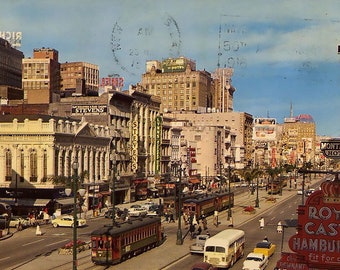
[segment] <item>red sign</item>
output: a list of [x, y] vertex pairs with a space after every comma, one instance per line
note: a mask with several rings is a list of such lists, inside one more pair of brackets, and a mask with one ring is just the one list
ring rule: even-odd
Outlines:
[[117, 88], [123, 88], [124, 84], [124, 78], [122, 77], [104, 77], [106, 78], [101, 78], [101, 82], [100, 86], [111, 86]]
[[293, 269], [306, 270], [310, 270], [305, 262], [303, 257], [295, 253], [283, 253], [281, 254], [281, 258], [277, 263], [277, 265], [276, 265], [278, 269]]
[[[306, 201], [305, 205], [298, 206], [298, 233], [290, 238], [289, 243], [290, 249], [299, 255], [304, 257], [309, 268], [306, 269], [340, 269], [340, 181], [337, 179], [333, 181], [326, 181], [321, 184], [321, 190], [316, 191], [311, 194]], [[296, 269], [294, 268], [286, 268], [289, 269]]]

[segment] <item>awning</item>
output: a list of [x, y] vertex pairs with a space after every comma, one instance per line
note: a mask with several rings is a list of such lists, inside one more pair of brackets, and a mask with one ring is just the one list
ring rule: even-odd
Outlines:
[[15, 199], [5, 198], [4, 198], [0, 201], [10, 205], [13, 206], [17, 205], [18, 206], [31, 206], [42, 207], [47, 205], [51, 200], [49, 199], [31, 199], [27, 198], [27, 199], [18, 198], [16, 204]]
[[201, 182], [200, 181], [199, 179], [189, 179], [189, 182], [193, 184], [197, 184]]
[[71, 198], [62, 198], [56, 199], [56, 202], [62, 205], [70, 205], [74, 204], [74, 199], [73, 197]]

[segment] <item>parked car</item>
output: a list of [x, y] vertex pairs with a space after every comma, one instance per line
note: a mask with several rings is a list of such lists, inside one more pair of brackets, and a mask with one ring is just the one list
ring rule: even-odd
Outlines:
[[156, 215], [160, 216], [161, 214], [161, 206], [157, 204], [153, 205], [152, 204], [149, 208], [147, 215], [150, 216], [158, 216]]
[[8, 215], [0, 215], [0, 229], [2, 230], [8, 228], [9, 226], [10, 219], [9, 219]]
[[265, 269], [268, 264], [268, 257], [261, 253], [256, 253], [252, 252], [248, 254], [243, 264], [242, 270], [261, 270]]
[[134, 217], [143, 217], [147, 215], [147, 210], [145, 208], [141, 207], [139, 208], [129, 208], [128, 211], [129, 216]]
[[[113, 208], [110, 208], [105, 212], [104, 217], [107, 218], [112, 218], [113, 210]], [[124, 212], [122, 210], [117, 207], [115, 207], [115, 214], [119, 216], [122, 216], [120, 215]]]
[[[60, 216], [52, 220], [52, 224], [55, 228], [60, 226], [61, 227], [73, 227], [74, 225], [74, 221], [73, 216], [69, 215], [62, 215], [64, 216]], [[78, 218], [77, 221], [77, 227], [82, 227], [86, 225], [86, 220], [81, 218]]]
[[206, 241], [209, 237], [209, 235], [199, 235], [197, 236], [196, 237], [196, 242], [190, 246], [190, 250], [191, 254], [195, 254], [193, 253], [199, 254], [203, 254], [204, 252], [204, 245]]
[[205, 262], [199, 262], [195, 263], [192, 267], [191, 270], [215, 270], [218, 268], [215, 268], [212, 264]]
[[146, 202], [140, 206], [142, 207], [149, 211], [150, 211], [150, 207], [154, 205], [156, 205], [156, 203], [151, 201], [147, 201], [149, 202]]
[[14, 228], [18, 228], [19, 226], [20, 223], [22, 227], [23, 228], [28, 227], [30, 223], [29, 224], [29, 220], [19, 216], [13, 216], [10, 218], [9, 227]]
[[268, 241], [264, 241], [257, 243], [256, 246], [253, 251], [255, 253], [261, 253], [268, 257], [270, 257], [274, 254], [276, 247], [276, 245]]

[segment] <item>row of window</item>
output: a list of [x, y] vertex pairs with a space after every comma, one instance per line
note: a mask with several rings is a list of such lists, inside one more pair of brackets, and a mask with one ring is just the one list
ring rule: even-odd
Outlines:
[[147, 227], [138, 228], [134, 230], [129, 232], [122, 235], [121, 240], [121, 246], [125, 246], [141, 240], [152, 236], [156, 234], [157, 234], [157, 229], [158, 225], [157, 224], [153, 224]]
[[[38, 161], [37, 152], [34, 150], [29, 153], [29, 178], [31, 182], [37, 182], [37, 173], [38, 167], [37, 163]], [[6, 166], [5, 171], [5, 180], [8, 181], [12, 181], [13, 174], [12, 171], [13, 170], [12, 165], [12, 152], [9, 150], [5, 152], [5, 162]], [[20, 179], [21, 183], [23, 181], [24, 171], [25, 166], [24, 162], [25, 158], [23, 150], [20, 154], [20, 167], [19, 172], [16, 172], [16, 174], [20, 175]], [[43, 154], [43, 178], [46, 178], [47, 174], [47, 154], [45, 151]]]

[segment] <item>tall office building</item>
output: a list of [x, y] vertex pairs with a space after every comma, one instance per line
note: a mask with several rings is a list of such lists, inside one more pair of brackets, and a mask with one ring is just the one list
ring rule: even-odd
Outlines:
[[232, 112], [233, 110], [233, 95], [236, 90], [232, 85], [231, 82], [231, 78], [233, 74], [233, 69], [229, 68], [218, 68], [212, 73], [213, 81], [214, 79], [214, 83], [213, 85], [214, 89], [212, 92], [212, 99], [213, 107], [212, 109], [216, 110], [219, 112]]
[[12, 47], [10, 43], [4, 39], [0, 38], [0, 98], [9, 99], [20, 99], [24, 96], [21, 88], [22, 86], [22, 60], [24, 56], [22, 52]]
[[166, 59], [161, 62], [157, 61], [148, 61], [146, 64], [146, 72], [142, 76], [141, 87], [140, 91], [145, 91], [149, 94], [161, 97], [161, 112], [174, 111], [206, 111], [207, 109], [212, 107], [212, 96], [211, 92], [212, 86], [212, 81], [211, 74], [206, 71], [197, 71], [195, 62], [189, 59], [182, 57], [174, 59], [170, 58]]
[[22, 87], [24, 91], [24, 102], [28, 104], [47, 104], [60, 101], [60, 65], [58, 61], [58, 51], [54, 49], [46, 48], [42, 48], [40, 49], [34, 49], [33, 54], [33, 58], [26, 58], [22, 60], [23, 77], [22, 78]]
[[98, 95], [99, 85], [99, 70], [98, 65], [93, 64], [84, 62], [67, 62], [65, 63], [61, 63], [61, 96], [64, 97], [70, 96], [75, 94], [76, 95], [86, 96], [91, 95]]

